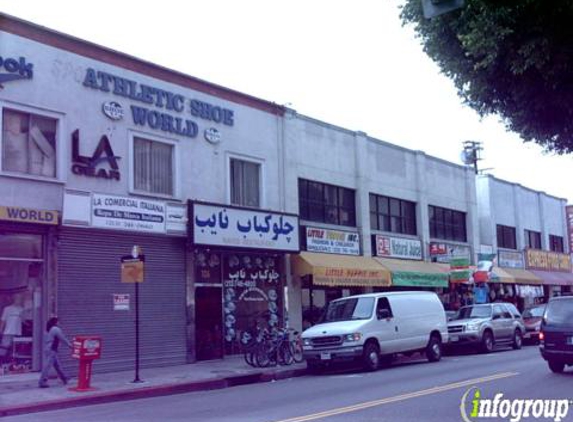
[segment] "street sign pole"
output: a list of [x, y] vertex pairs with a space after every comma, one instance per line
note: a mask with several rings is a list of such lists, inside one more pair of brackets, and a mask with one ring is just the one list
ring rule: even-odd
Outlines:
[[139, 283], [135, 283], [135, 378], [132, 383], [138, 383], [142, 382], [139, 376], [139, 369], [140, 359], [139, 352], [140, 348], [139, 343]]

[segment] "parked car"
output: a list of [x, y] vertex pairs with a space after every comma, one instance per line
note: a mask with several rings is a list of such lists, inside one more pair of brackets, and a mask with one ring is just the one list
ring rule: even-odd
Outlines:
[[455, 319], [457, 315], [458, 312], [457, 311], [453, 311], [449, 310], [447, 311], [446, 312], [446, 317], [448, 322]]
[[549, 299], [541, 324], [541, 331], [539, 336], [540, 342], [540, 351], [542, 356], [547, 362], [552, 372], [559, 373], [563, 372], [566, 365], [573, 365], [573, 297], [568, 296]]
[[448, 341], [446, 316], [442, 303], [434, 292], [393, 292], [366, 294], [342, 298], [330, 302], [320, 324], [313, 326], [302, 333], [303, 351], [309, 370], [316, 371], [326, 364], [346, 360], [359, 360], [366, 369], [371, 371], [377, 369], [381, 360], [390, 361], [395, 354], [423, 351], [429, 361], [440, 361], [442, 354], [442, 344]]
[[470, 345], [479, 347], [482, 352], [487, 353], [491, 352], [495, 345], [502, 344], [510, 345], [515, 349], [521, 349], [525, 326], [521, 315], [512, 303], [490, 303], [465, 306], [460, 309], [455, 319], [448, 323], [449, 340], [451, 345]]
[[524, 337], [524, 341], [530, 341], [538, 343], [539, 339], [539, 335], [542, 319], [545, 309], [545, 304], [541, 305], [535, 305], [531, 307], [525, 309], [522, 315], [524, 322], [526, 330]]

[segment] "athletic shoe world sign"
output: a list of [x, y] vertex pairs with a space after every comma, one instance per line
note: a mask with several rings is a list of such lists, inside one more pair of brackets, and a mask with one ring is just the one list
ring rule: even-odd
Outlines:
[[0, 86], [7, 82], [24, 79], [32, 79], [33, 75], [33, 63], [28, 63], [25, 57], [13, 58], [0, 56]]

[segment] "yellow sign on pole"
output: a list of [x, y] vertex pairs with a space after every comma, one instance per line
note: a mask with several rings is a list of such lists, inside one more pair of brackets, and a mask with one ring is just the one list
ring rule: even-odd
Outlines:
[[129, 256], [122, 257], [121, 262], [121, 283], [142, 283], [144, 279], [144, 258], [142, 255], [136, 258]]

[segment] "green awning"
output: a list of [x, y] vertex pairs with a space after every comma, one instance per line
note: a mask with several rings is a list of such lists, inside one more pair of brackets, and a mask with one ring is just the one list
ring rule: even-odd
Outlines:
[[448, 287], [449, 272], [449, 268], [439, 264], [422, 261], [401, 260], [382, 258], [376, 258], [376, 260], [391, 272], [392, 285], [399, 286], [422, 287]]

